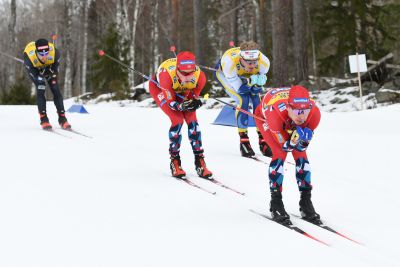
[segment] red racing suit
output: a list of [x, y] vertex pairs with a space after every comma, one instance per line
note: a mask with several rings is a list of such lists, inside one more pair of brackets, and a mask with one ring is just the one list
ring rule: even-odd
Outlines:
[[[283, 165], [288, 152], [284, 150], [283, 145], [286, 141], [290, 139], [291, 133], [295, 130], [297, 126], [289, 116], [287, 109], [290, 88], [278, 88], [269, 91], [263, 98], [261, 103], [256, 110], [255, 115], [264, 119], [267, 121], [256, 120], [257, 127], [262, 134], [264, 139], [270, 147], [273, 154], [269, 169], [269, 179], [271, 192], [278, 189], [282, 192], [283, 175]], [[297, 151], [295, 148], [292, 152], [293, 157], [296, 162], [296, 178], [300, 191], [311, 189], [311, 170], [306, 151]], [[314, 131], [317, 127], [320, 121], [321, 115], [320, 111], [313, 100], [311, 100], [312, 106], [306, 121], [301, 125], [297, 125], [303, 128], [307, 127]]]
[[195, 111], [181, 111], [176, 108], [178, 104], [189, 99], [198, 98], [206, 82], [206, 76], [197, 66], [194, 77], [190, 83], [182, 84], [179, 79], [176, 73], [176, 58], [171, 58], [171, 59], [164, 61], [160, 66], [156, 75], [151, 78], [159, 83], [157, 84], [151, 81], [149, 83], [149, 90], [152, 97], [156, 103], [169, 118], [171, 122], [171, 126], [169, 132], [170, 145], [169, 152], [173, 157], [179, 155], [182, 135], [181, 134], [181, 130], [184, 120], [188, 126], [189, 138], [194, 155], [201, 155], [204, 151], [202, 147], [201, 134]]

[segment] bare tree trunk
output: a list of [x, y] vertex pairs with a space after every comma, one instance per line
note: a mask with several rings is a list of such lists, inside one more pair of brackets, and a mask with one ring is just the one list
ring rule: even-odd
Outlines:
[[159, 14], [158, 15], [159, 7], [159, 0], [155, 0], [155, 4], [153, 10], [152, 9], [153, 15], [153, 25], [152, 29], [153, 29], [152, 33], [152, 37], [153, 43], [152, 41], [153, 47], [153, 63], [151, 73], [155, 73], [160, 63], [159, 62], [159, 39], [158, 22], [159, 22], [158, 18]]
[[317, 79], [318, 75], [317, 62], [316, 56], [316, 52], [315, 37], [312, 23], [309, 8], [309, 2], [306, 0], [306, 7], [307, 19], [309, 27], [309, 31], [311, 40], [312, 52], [312, 58], [313, 74]]
[[261, 23], [262, 25], [261, 18], [261, 9], [257, 1], [258, 0], [252, 0], [252, 3], [254, 7], [253, 27], [253, 41], [257, 42], [260, 46], [261, 32]]
[[294, 61], [295, 71], [294, 69], [295, 77], [295, 82], [297, 83], [304, 80], [308, 79], [307, 43], [306, 20], [305, 4], [304, 0], [293, 0], [293, 19], [294, 37], [293, 41]]
[[288, 44], [289, 10], [289, 6], [290, 0], [272, 0], [272, 22], [273, 54], [273, 58], [272, 62], [273, 68], [273, 81], [275, 86], [283, 86], [288, 84], [288, 54], [287, 50], [288, 48]]
[[178, 43], [179, 37], [179, 30], [178, 32], [179, 26], [179, 0], [172, 0], [172, 19], [171, 28], [172, 40], [173, 44], [171, 45], [175, 45], [177, 49], [178, 52], [180, 48]]
[[265, 53], [266, 53], [266, 46], [267, 40], [266, 42], [265, 26], [266, 22], [265, 17], [266, 17], [265, 0], [259, 0], [259, 7], [258, 11], [259, 15], [259, 30], [260, 36], [259, 41], [258, 41], [262, 52]]
[[64, 40], [64, 45], [65, 57], [64, 55], [65, 61], [65, 67], [64, 88], [64, 98], [68, 98], [72, 96], [72, 86], [71, 57], [71, 40], [72, 12], [72, 8], [73, 2], [69, 1], [70, 0], [65, 0], [64, 2], [65, 8], [65, 12], [66, 26]]
[[[16, 9], [17, 11], [16, 4], [16, 0], [11, 0], [10, 7], [10, 13], [9, 34], [10, 41], [9, 44], [9, 48], [11, 52], [11, 55], [15, 56], [16, 52], [17, 35], [16, 30], [16, 22], [17, 16]], [[10, 64], [9, 73], [9, 83], [11, 84], [15, 83], [16, 79], [16, 65], [11, 59], [8, 61], [12, 61]]]
[[[135, 52], [136, 32], [137, 23], [138, 21], [139, 11], [141, 7], [141, 0], [135, 0], [135, 5], [132, 19], [131, 32], [131, 42], [129, 51], [130, 57], [130, 66], [131, 68], [135, 68]], [[134, 74], [133, 72], [129, 72], [129, 86], [131, 89], [133, 88], [135, 83], [134, 80]]]
[[84, 11], [83, 18], [83, 25], [83, 38], [82, 59], [82, 68], [81, 87], [81, 93], [83, 94], [87, 92], [86, 82], [87, 72], [87, 65], [88, 35], [88, 14], [91, 2], [91, 0], [86, 0], [88, 1], [83, 1], [83, 13]]
[[[238, 42], [238, 9], [235, 9], [232, 17], [232, 34], [231, 39], [234, 43], [236, 47], [237, 46], [239, 45]], [[232, 3], [233, 8], [237, 7], [239, 5], [238, 0], [233, 0]]]
[[[117, 30], [119, 37], [119, 47], [121, 48], [131, 41], [130, 38], [130, 26], [128, 16], [128, 9], [131, 2], [131, 1], [127, 2], [127, 0], [117, 0], [117, 9], [116, 18]], [[123, 61], [127, 58], [122, 58]]]
[[202, 31], [202, 27], [203, 27], [201, 19], [203, 15], [202, 13], [202, 9], [201, 2], [198, 0], [193, 0], [193, 4], [194, 24], [194, 50], [199, 63], [203, 65], [202, 58], [203, 58], [201, 50], [201, 43], [202, 37], [201, 39]]

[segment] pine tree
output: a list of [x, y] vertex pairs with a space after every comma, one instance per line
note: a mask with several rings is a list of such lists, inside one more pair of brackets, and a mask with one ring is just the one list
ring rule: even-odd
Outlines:
[[1, 97], [0, 102], [1, 104], [14, 105], [30, 105], [35, 104], [35, 98], [31, 96], [31, 92], [30, 88], [24, 81], [24, 79], [20, 78], [10, 87], [10, 91], [8, 93], [4, 92]]
[[312, 18], [313, 23], [316, 30], [316, 36], [319, 47], [320, 68], [321, 74], [327, 75], [334, 74], [334, 75], [347, 73], [347, 56], [356, 52], [368, 54], [368, 57], [377, 58], [384, 56], [387, 52], [383, 46], [383, 41], [390, 37], [384, 26], [379, 18], [384, 10], [382, 6], [375, 5], [373, 0], [337, 0], [322, 4], [318, 9], [314, 10]]
[[[93, 92], [97, 95], [107, 93], [115, 93], [115, 98], [121, 99], [127, 97], [129, 92], [128, 83], [128, 70], [115, 62], [104, 56], [101, 57], [97, 54], [94, 55], [93, 74], [92, 78]], [[110, 24], [106, 34], [98, 43], [96, 52], [101, 49], [111, 56], [122, 61], [123, 63], [128, 64], [126, 60], [127, 56], [127, 45], [121, 45], [119, 42], [119, 36], [115, 24]]]

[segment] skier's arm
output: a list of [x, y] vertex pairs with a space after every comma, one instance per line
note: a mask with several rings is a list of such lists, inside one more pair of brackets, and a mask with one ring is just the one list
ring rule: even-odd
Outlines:
[[243, 82], [238, 75], [237, 72], [236, 66], [235, 66], [233, 61], [228, 55], [224, 55], [221, 59], [221, 65], [223, 73], [226, 79], [229, 84], [230, 88], [236, 92], [241, 91], [239, 90], [243, 84]]
[[201, 71], [200, 74], [199, 78], [197, 82], [196, 88], [193, 89], [194, 96], [195, 98], [199, 98], [200, 94], [204, 87], [206, 83], [206, 77], [203, 71]]
[[61, 58], [61, 56], [59, 50], [55, 49], [55, 58], [54, 62], [50, 67], [50, 71], [55, 75], [57, 75], [59, 71], [59, 65]]
[[318, 126], [320, 122], [321, 117], [321, 113], [318, 107], [316, 105], [315, 107], [315, 102], [314, 105], [312, 109], [309, 116], [310, 116], [309, 121], [307, 125], [307, 127], [314, 131]]
[[45, 80], [43, 76], [40, 73], [38, 69], [34, 67], [27, 54], [25, 52], [24, 54], [24, 64], [32, 81], [33, 81], [36, 87], [38, 87], [38, 89], [44, 89], [45, 87]]
[[266, 111], [266, 117], [268, 121], [268, 126], [271, 132], [273, 137], [278, 143], [282, 145], [289, 139], [289, 135], [284, 129], [283, 125], [283, 121], [278, 113], [280, 111], [278, 111], [273, 108]]
[[161, 89], [162, 90], [164, 95], [164, 99], [165, 99], [167, 104], [171, 109], [181, 111], [182, 107], [181, 103], [177, 102], [176, 99], [176, 94], [172, 86], [172, 81], [171, 77], [166, 70], [162, 70], [158, 75], [158, 79]]
[[256, 94], [260, 93], [267, 80], [267, 74], [269, 70], [270, 66], [270, 62], [268, 58], [265, 55], [261, 54], [261, 58], [259, 61], [259, 72], [256, 74], [251, 75], [248, 82], [248, 85], [251, 86], [251, 93]]
[[270, 60], [263, 54], [261, 54], [261, 58], [259, 70], [259, 74], [264, 75], [265, 75], [269, 72], [270, 66]]
[[289, 151], [295, 149], [302, 152], [303, 151], [307, 150], [309, 144], [313, 137], [314, 131], [317, 127], [319, 123], [321, 115], [319, 109], [315, 106], [314, 106], [310, 113], [308, 121], [305, 127], [303, 127], [297, 126], [295, 131], [292, 134], [289, 140], [284, 143], [283, 148], [284, 150]]

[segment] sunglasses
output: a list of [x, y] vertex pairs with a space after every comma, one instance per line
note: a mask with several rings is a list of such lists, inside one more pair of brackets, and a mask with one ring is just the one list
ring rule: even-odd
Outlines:
[[242, 59], [249, 65], [255, 65], [253, 66], [258, 65], [258, 60], [246, 60]]
[[178, 69], [178, 70], [181, 75], [186, 77], [187, 76], [193, 75], [195, 72], [195, 70], [191, 71], [183, 71]]
[[293, 113], [298, 116], [299, 115], [303, 115], [301, 114], [308, 115], [309, 111], [310, 113], [310, 108], [306, 109], [294, 109], [292, 108]]
[[49, 53], [49, 51], [42, 51], [37, 53], [39, 54], [39, 55], [43, 57], [43, 56], [47, 56]]

